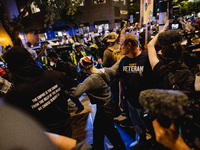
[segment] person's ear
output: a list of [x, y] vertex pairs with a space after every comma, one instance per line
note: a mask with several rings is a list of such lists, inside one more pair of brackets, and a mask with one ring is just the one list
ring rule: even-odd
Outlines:
[[129, 49], [131, 48], [132, 44], [129, 42], [127, 45]]

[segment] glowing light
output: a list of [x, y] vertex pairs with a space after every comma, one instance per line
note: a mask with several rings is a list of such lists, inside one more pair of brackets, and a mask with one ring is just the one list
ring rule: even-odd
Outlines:
[[128, 11], [124, 10], [120, 10], [120, 14], [128, 14]]
[[20, 39], [24, 39], [24, 36], [20, 35], [19, 34]]

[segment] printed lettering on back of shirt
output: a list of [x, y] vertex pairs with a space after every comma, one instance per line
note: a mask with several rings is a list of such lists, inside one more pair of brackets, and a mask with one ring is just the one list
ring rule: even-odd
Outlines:
[[48, 89], [39, 95], [37, 96], [33, 99], [32, 98], [33, 105], [31, 105], [32, 110], [33, 109], [37, 108], [38, 111], [40, 111], [49, 105], [54, 101], [60, 96], [59, 91], [60, 93], [61, 89], [57, 84], [52, 87]]

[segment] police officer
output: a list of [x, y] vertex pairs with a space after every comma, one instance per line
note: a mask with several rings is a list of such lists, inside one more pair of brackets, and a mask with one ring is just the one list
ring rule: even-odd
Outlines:
[[77, 42], [75, 42], [72, 46], [73, 51], [70, 53], [70, 58], [71, 62], [77, 66], [78, 70], [78, 81], [81, 82], [87, 77], [85, 73], [82, 72], [78, 65], [78, 63], [81, 58], [86, 56], [87, 55], [86, 53], [82, 48], [82, 44], [81, 44]]

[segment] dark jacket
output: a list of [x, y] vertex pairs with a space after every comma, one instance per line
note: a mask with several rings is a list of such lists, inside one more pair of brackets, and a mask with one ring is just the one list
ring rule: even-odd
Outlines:
[[[6, 56], [6, 60], [9, 69], [18, 82], [15, 88], [9, 92], [4, 96], [4, 100], [26, 111], [32, 115], [42, 123], [46, 127], [48, 131], [62, 135], [71, 136], [70, 121], [70, 115], [67, 109], [67, 100], [69, 97], [64, 91], [73, 87], [79, 84], [74, 80], [64, 75], [60, 72], [56, 71], [45, 71], [39, 68], [26, 49], [18, 47], [14, 47], [7, 52]], [[65, 129], [69, 127], [69, 131]]]

